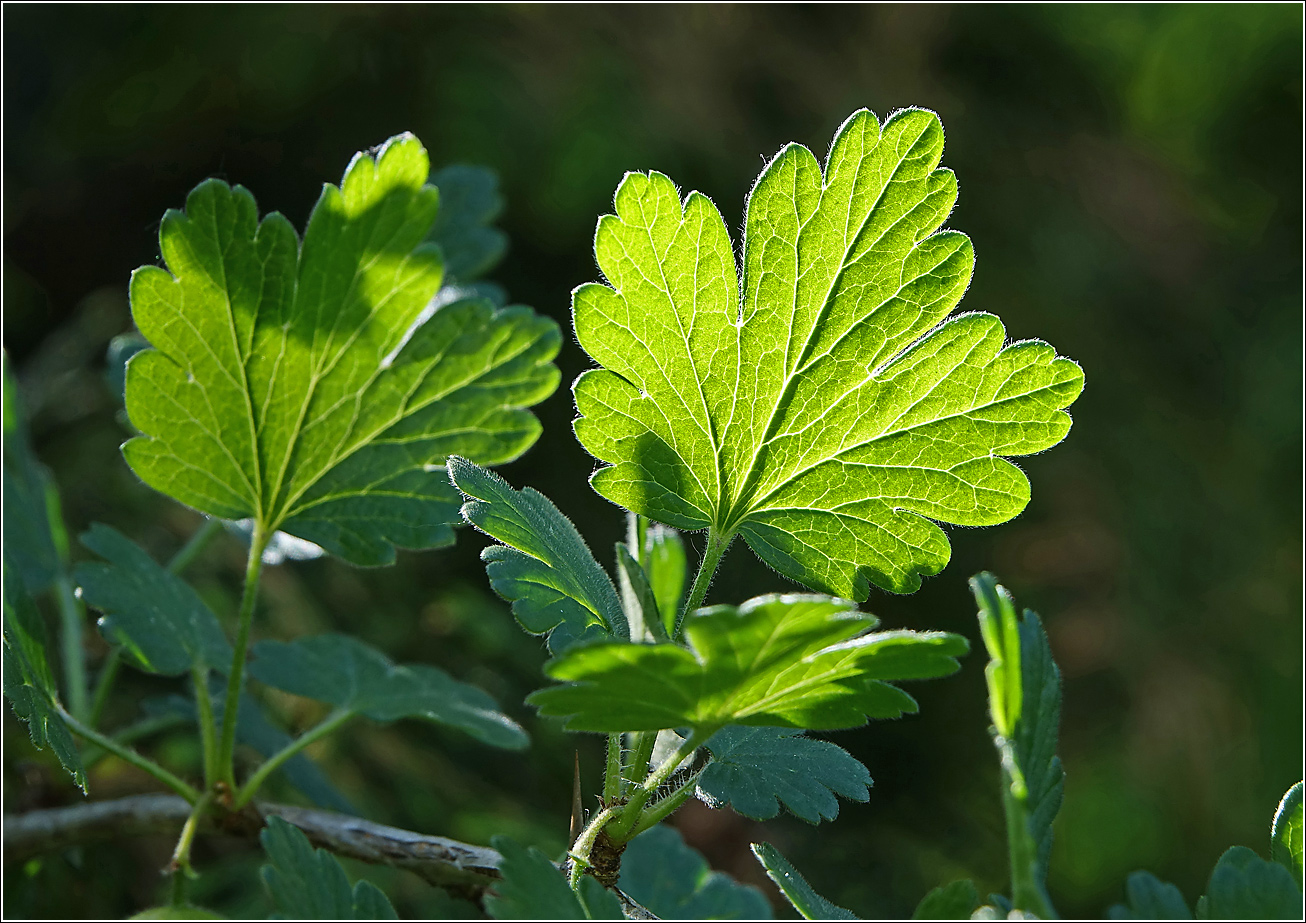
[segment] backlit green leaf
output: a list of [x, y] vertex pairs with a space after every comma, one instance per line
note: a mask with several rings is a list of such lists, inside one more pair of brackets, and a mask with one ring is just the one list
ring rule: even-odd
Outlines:
[[225, 519], [255, 519], [267, 535], [279, 528], [362, 565], [393, 562], [396, 547], [424, 548], [450, 543], [459, 500], [440, 467], [451, 452], [491, 464], [514, 459], [536, 440], [540, 424], [526, 409], [555, 390], [558, 372], [550, 363], [560, 343], [557, 325], [521, 306], [497, 310], [485, 300], [465, 299], [442, 305], [418, 324], [443, 279], [438, 245], [422, 242], [438, 216], [438, 191], [427, 183], [428, 155], [414, 136], [403, 134], [388, 141], [375, 157], [360, 154], [352, 160], [340, 187], [326, 185], [300, 241], [287, 219], [274, 212], [259, 222], [255, 200], [247, 189], [210, 179], [192, 190], [185, 210], [166, 213], [159, 240], [167, 268], [143, 267], [132, 276], [132, 318], [154, 348], [134, 355], [126, 370], [126, 401], [131, 423], [143, 434], [124, 445], [125, 458], [146, 483], [203, 512]]
[[260, 840], [270, 862], [262, 867], [261, 876], [275, 904], [280, 919], [366, 920], [375, 919], [398, 919], [394, 909], [384, 894], [368, 881], [360, 880], [351, 888], [345, 872], [339, 861], [326, 850], [313, 848], [304, 834], [297, 827], [273, 815], [260, 835]]
[[85, 770], [71, 733], [55, 705], [57, 695], [53, 677], [45, 653], [48, 644], [40, 615], [22, 583], [20, 569], [9, 562], [7, 546], [3, 570], [3, 690], [17, 716], [27, 723], [33, 744], [39, 749], [50, 748], [84, 793], [88, 790]]
[[492, 846], [504, 857], [499, 867], [503, 879], [485, 899], [485, 906], [491, 917], [498, 919], [552, 920], [557, 919], [623, 919], [620, 901], [591, 876], [583, 877], [579, 894], [571, 890], [561, 871], [538, 848], [522, 846], [507, 836], [496, 836], [491, 839]]
[[1285, 793], [1274, 816], [1271, 832], [1271, 857], [1293, 873], [1300, 888], [1303, 882], [1303, 782], [1298, 782]]
[[978, 891], [971, 879], [962, 879], [932, 890], [922, 899], [913, 913], [913, 920], [969, 920], [979, 905]]
[[758, 820], [768, 820], [778, 815], [780, 803], [796, 816], [812, 824], [836, 818], [839, 809], [837, 795], [859, 802], [867, 802], [871, 777], [865, 766], [836, 744], [806, 737], [794, 729], [754, 727], [725, 727], [704, 744], [714, 757], [697, 781], [699, 796], [713, 806], [727, 802], [739, 814]]
[[497, 710], [496, 704], [490, 696], [476, 687], [455, 680], [438, 668], [420, 664], [397, 666], [377, 650], [347, 635], [325, 634], [289, 642], [264, 641], [254, 645], [250, 675], [261, 682], [287, 692], [335, 705], [340, 709], [384, 722], [412, 717], [456, 727], [492, 746], [518, 750], [528, 745], [527, 735], [517, 724]]
[[531, 634], [549, 634], [549, 646], [556, 653], [579, 641], [626, 635], [626, 622], [615, 587], [571, 522], [544, 496], [530, 487], [515, 491], [500, 477], [460, 458], [452, 457], [448, 462], [451, 481], [468, 499], [461, 511], [467, 522], [505, 545], [487, 547], [482, 553], [493, 590], [510, 603], [520, 624]]
[[894, 592], [910, 592], [949, 560], [949, 541], [932, 520], [970, 526], [1002, 523], [1019, 513], [1029, 500], [1029, 483], [1019, 469], [1002, 458], [1039, 452], [1059, 442], [1071, 427], [1066, 408], [1082, 390], [1082, 370], [1038, 340], [1005, 345], [1005, 330], [996, 316], [969, 313], [945, 322], [969, 284], [974, 259], [969, 239], [955, 231], [939, 231], [956, 201], [957, 184], [952, 172], [939, 168], [944, 132], [934, 113], [908, 108], [881, 124], [865, 109], [852, 115], [837, 133], [824, 172], [809, 149], [791, 143], [766, 166], [747, 202], [741, 267], [719, 210], [699, 192], [685, 198], [664, 174], [628, 174], [615, 194], [615, 213], [599, 220], [594, 252], [607, 283], [580, 286], [572, 298], [578, 342], [601, 367], [576, 380], [577, 438], [607, 465], [591, 478], [595, 490], [618, 505], [681, 529], [709, 528], [722, 537], [741, 534], [760, 557], [782, 574], [814, 589], [865, 600], [870, 582]]
[[806, 880], [776, 848], [768, 843], [754, 843], [750, 845], [756, 858], [792, 905], [803, 918], [817, 920], [857, 920], [861, 919], [850, 911], [831, 902], [816, 892]]
[[1233, 846], [1222, 855], [1211, 875], [1205, 896], [1199, 904], [1198, 917], [1206, 919], [1243, 919], [1247, 920], [1302, 919], [1303, 907], [1302, 892], [1291, 873], [1280, 864], [1265, 860], [1246, 847]]
[[608, 732], [655, 730], [688, 726], [710, 733], [728, 724], [824, 729], [860, 726], [869, 718], [897, 717], [918, 707], [911, 697], [886, 681], [944, 676], [958, 669], [954, 658], [966, 652], [967, 642], [957, 634], [898, 631], [867, 634], [876, 619], [856, 611], [851, 602], [818, 596], [772, 595], [755, 598], [739, 607], [719, 606], [698, 610], [685, 618], [682, 632], [689, 645], [605, 642], [575, 647], [546, 664], [546, 673], [567, 684], [538, 691], [527, 698], [546, 715], [566, 718], [569, 730]]
[[705, 858], [686, 844], [677, 829], [658, 824], [632, 840], [623, 853], [619, 886], [622, 891], [660, 919], [689, 920], [772, 919], [771, 908], [764, 895], [755, 887], [739, 883], [724, 873], [711, 870]]
[[154, 561], [146, 552], [113, 528], [97, 523], [79, 538], [86, 547], [105, 558], [109, 563], [82, 563], [73, 573], [87, 604], [104, 612], [98, 627], [107, 641], [121, 648], [130, 663], [142, 670], [168, 675], [181, 675], [195, 666], [210, 667], [225, 673], [230, 667], [232, 652], [217, 618], [189, 584]]
[[668, 634], [675, 636], [677, 628], [676, 620], [683, 602], [687, 583], [687, 564], [684, 544], [677, 530], [654, 523], [646, 530], [643, 555], [644, 568]]

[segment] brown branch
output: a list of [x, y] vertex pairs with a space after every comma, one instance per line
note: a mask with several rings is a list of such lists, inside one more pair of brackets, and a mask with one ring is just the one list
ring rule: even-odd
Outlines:
[[[254, 811], [207, 817], [202, 830], [256, 838], [266, 816], [278, 816], [302, 830], [313, 844], [343, 857], [410, 870], [429, 883], [476, 901], [502, 877], [498, 867], [503, 857], [495, 850], [432, 835], [422, 834], [334, 812], [287, 805], [260, 803]], [[185, 800], [175, 795], [151, 794], [3, 816], [3, 849], [5, 862], [26, 860], [36, 855], [94, 841], [176, 832], [186, 820], [192, 808]], [[628, 919], [656, 919], [650, 912], [617, 890]]]

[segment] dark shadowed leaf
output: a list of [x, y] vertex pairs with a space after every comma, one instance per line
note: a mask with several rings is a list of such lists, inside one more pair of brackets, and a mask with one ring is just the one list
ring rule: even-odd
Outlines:
[[918, 920], [940, 919], [945, 920], [968, 920], [979, 905], [978, 892], [972, 880], [964, 879], [933, 889], [920, 902], [913, 913], [913, 919]]
[[805, 919], [826, 920], [856, 920], [861, 919], [850, 911], [831, 902], [816, 892], [805, 879], [774, 846], [768, 843], [755, 843], [750, 846], [756, 858], [798, 913]]
[[678, 830], [658, 824], [630, 842], [623, 854], [619, 887], [626, 894], [661, 919], [700, 920], [772, 919], [771, 908], [764, 895], [755, 887], [741, 884], [722, 872], [712, 871], [704, 857], [686, 844]]
[[541, 920], [564, 919], [620, 919], [624, 917], [619, 900], [589, 875], [582, 879], [580, 893], [573, 892], [562, 873], [540, 850], [534, 847], [525, 848], [507, 836], [494, 836], [491, 845], [502, 854], [503, 860], [499, 867], [503, 877], [485, 901], [486, 908], [493, 918]]
[[273, 900], [280, 919], [362, 920], [398, 918], [387, 896], [369, 882], [361, 879], [351, 888], [344, 870], [336, 858], [323, 849], [314, 849], [300, 829], [275, 816], [270, 818], [259, 838], [270, 861], [262, 867], [261, 877]]

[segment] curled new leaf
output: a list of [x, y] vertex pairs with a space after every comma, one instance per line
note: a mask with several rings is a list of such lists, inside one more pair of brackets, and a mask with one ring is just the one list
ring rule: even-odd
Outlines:
[[969, 313], [945, 322], [969, 284], [973, 263], [971, 243], [959, 232], [939, 230], [957, 198], [956, 177], [940, 167], [943, 130], [934, 113], [909, 108], [882, 125], [865, 109], [850, 117], [836, 135], [824, 170], [807, 148], [791, 143], [766, 166], [747, 202], [741, 267], [719, 210], [699, 192], [683, 198], [668, 176], [629, 173], [615, 195], [615, 213], [599, 220], [594, 253], [608, 284], [581, 285], [573, 296], [574, 327], [582, 348], [603, 368], [583, 374], [575, 384], [577, 437], [605, 466], [591, 480], [599, 494], [630, 510], [682, 529], [710, 529], [722, 540], [739, 533], [762, 559], [782, 574], [814, 589], [865, 600], [870, 582], [894, 592], [910, 592], [949, 560], [948, 540], [932, 520], [963, 525], [1000, 524], [1022, 511], [1030, 496], [1026, 477], [1004, 457], [1037, 453], [1059, 442], [1071, 426], [1067, 408], [1082, 389], [1082, 370], [1041, 341], [1006, 344], [1004, 328], [996, 316]]
[[250, 191], [211, 179], [190, 192], [185, 210], [166, 213], [159, 240], [167, 269], [145, 266], [133, 275], [130, 294], [134, 321], [153, 347], [132, 357], [126, 371], [126, 406], [133, 425], [143, 434], [124, 445], [126, 460], [146, 483], [203, 512], [225, 519], [253, 519], [264, 536], [281, 529], [361, 565], [393, 562], [396, 547], [424, 548], [450, 543], [459, 499], [438, 467], [454, 452], [490, 465], [515, 458], [535, 441], [540, 427], [527, 409], [554, 391], [559, 373], [550, 363], [560, 344], [557, 325], [523, 307], [497, 309], [486, 300], [461, 299], [427, 310], [443, 279], [438, 245], [422, 242], [438, 215], [438, 191], [428, 183], [428, 156], [415, 137], [403, 134], [388, 141], [375, 157], [360, 154], [350, 163], [340, 187], [326, 185], [300, 241], [290, 223], [277, 212], [260, 219]]
[[606, 642], [575, 646], [545, 666], [549, 675], [566, 683], [532, 693], [528, 700], [546, 715], [565, 718], [570, 730], [606, 732], [649, 731], [687, 726], [708, 734], [728, 724], [824, 729], [860, 726], [869, 718], [897, 717], [918, 708], [913, 698], [887, 681], [944, 676], [958, 669], [955, 658], [967, 651], [967, 640], [954, 634], [899, 631], [868, 633], [876, 619], [857, 611], [849, 601], [806, 595], [770, 595], [756, 598], [739, 607], [719, 606], [698, 610], [685, 618], [682, 632], [689, 645]]

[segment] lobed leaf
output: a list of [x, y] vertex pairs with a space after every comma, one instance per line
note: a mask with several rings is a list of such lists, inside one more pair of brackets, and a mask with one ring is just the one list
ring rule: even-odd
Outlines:
[[508, 749], [522, 749], [528, 745], [528, 737], [519, 725], [497, 710], [495, 701], [481, 689], [455, 680], [438, 668], [426, 665], [395, 666], [384, 654], [348, 635], [326, 634], [289, 642], [264, 641], [254, 645], [250, 675], [261, 682], [290, 693], [332, 704], [337, 708], [383, 722], [413, 717], [456, 727], [487, 744]]
[[186, 581], [155, 562], [144, 550], [111, 527], [96, 523], [80, 537], [81, 543], [110, 563], [80, 563], [73, 574], [87, 604], [104, 612], [97, 625], [107, 641], [122, 650], [131, 664], [147, 672], [171, 675], [185, 674], [193, 667], [209, 667], [225, 674], [232, 661], [232, 650], [215, 615]]
[[709, 734], [728, 724], [824, 729], [860, 726], [869, 718], [897, 717], [918, 707], [911, 697], [886, 681], [944, 676], [958, 669], [955, 657], [965, 653], [968, 643], [957, 634], [901, 632], [867, 633], [875, 618], [858, 612], [850, 602], [821, 596], [771, 595], [756, 598], [739, 607], [719, 606], [699, 610], [685, 618], [682, 631], [689, 645], [604, 642], [573, 647], [546, 665], [546, 673], [566, 684], [537, 691], [528, 698], [544, 715], [565, 718], [569, 730], [608, 732], [647, 731], [689, 726]]
[[952, 882], [945, 886], [934, 888], [923, 898], [914, 911], [912, 920], [969, 920], [979, 905], [978, 892], [972, 880], [965, 879]]
[[1029, 480], [1005, 458], [1040, 452], [1059, 442], [1071, 427], [1067, 408], [1082, 390], [1082, 370], [1041, 341], [1009, 344], [999, 318], [982, 313], [948, 318], [966, 290], [974, 264], [971, 243], [958, 232], [939, 230], [956, 202], [957, 184], [952, 172], [940, 168], [943, 128], [932, 112], [907, 108], [881, 124], [869, 110], [856, 111], [836, 133], [824, 171], [808, 148], [791, 143], [765, 167], [747, 201], [741, 265], [718, 209], [697, 191], [682, 199], [671, 179], [659, 173], [627, 174], [614, 196], [615, 213], [599, 220], [594, 253], [607, 283], [582, 285], [572, 295], [577, 341], [601, 368], [584, 373], [574, 384], [577, 438], [603, 463], [590, 482], [613, 503], [680, 529], [710, 529], [723, 538], [739, 533], [770, 567], [813, 589], [862, 600], [872, 583], [892, 592], [911, 592], [949, 560], [949, 543], [935, 521], [974, 526], [1005, 522], [1029, 502]]
[[1298, 782], [1285, 793], [1276, 811], [1271, 827], [1271, 858], [1293, 873], [1299, 887], [1303, 886], [1303, 782]]
[[360, 880], [351, 888], [341, 863], [326, 850], [313, 848], [308, 839], [297, 827], [273, 815], [259, 836], [269, 860], [261, 869], [261, 877], [275, 904], [280, 919], [365, 920], [398, 918], [395, 910], [383, 892], [366, 880]]
[[266, 536], [281, 529], [358, 564], [390, 564], [398, 547], [423, 548], [451, 543], [458, 500], [439, 467], [452, 452], [492, 465], [515, 458], [536, 440], [540, 423], [525, 409], [553, 393], [559, 373], [550, 363], [560, 344], [556, 324], [519, 306], [499, 310], [483, 299], [460, 299], [425, 312], [443, 279], [438, 245], [422, 242], [438, 216], [438, 191], [427, 183], [428, 154], [413, 135], [400, 135], [387, 142], [376, 156], [357, 154], [339, 187], [327, 185], [309, 219], [302, 244], [287, 219], [274, 212], [259, 222], [254, 197], [244, 188], [209, 179], [190, 192], [185, 212], [168, 211], [159, 234], [166, 269], [145, 266], [132, 277], [131, 300], [134, 323], [154, 348], [135, 355], [126, 366], [126, 405], [132, 423], [141, 434], [123, 446], [129, 464], [146, 483], [205, 513], [229, 520], [253, 518]]
[[1197, 917], [1203, 919], [1244, 919], [1249, 920], [1302, 919], [1303, 907], [1302, 892], [1291, 873], [1280, 864], [1263, 859], [1247, 847], [1233, 846], [1220, 857], [1209, 879], [1206, 895], [1199, 901]]
[[1129, 875], [1126, 881], [1126, 905], [1113, 905], [1108, 912], [1108, 918], [1115, 919], [1166, 920], [1193, 919], [1192, 913], [1178, 888], [1170, 883], [1161, 881], [1149, 872], [1139, 871]]
[[591, 876], [583, 876], [578, 892], [571, 889], [561, 871], [536, 847], [523, 847], [507, 836], [496, 836], [491, 839], [492, 846], [504, 857], [499, 867], [503, 879], [485, 899], [485, 908], [494, 919], [622, 919], [624, 915], [619, 900]]
[[37, 459], [31, 446], [18, 387], [9, 365], [8, 353], [0, 353], [3, 369], [3, 539], [7, 561], [21, 572], [22, 582], [30, 593], [41, 593], [63, 572], [68, 540], [61, 520], [58, 494], [49, 472]]
[[771, 907], [762, 892], [750, 885], [741, 884], [728, 875], [710, 869], [704, 856], [686, 844], [678, 830], [658, 824], [633, 839], [623, 853], [619, 886], [622, 891], [660, 919], [701, 920], [772, 919]]
[[462, 517], [477, 529], [505, 544], [487, 547], [482, 553], [493, 590], [512, 605], [512, 611], [523, 628], [534, 635], [548, 634], [550, 649], [557, 653], [578, 642], [626, 635], [628, 630], [617, 591], [574, 526], [547, 498], [533, 489], [514, 490], [502, 478], [461, 458], [451, 457], [448, 464], [451, 482], [469, 499], [462, 507]]
[[775, 847], [768, 843], [752, 843], [751, 848], [755, 856], [773, 882], [777, 885], [786, 898], [804, 919], [815, 920], [860, 920], [853, 912], [831, 902], [816, 892], [807, 881]]
[[27, 723], [32, 742], [39, 749], [50, 749], [83, 792], [87, 793], [88, 785], [85, 769], [73, 738], [57, 707], [57, 689], [45, 653], [48, 643], [40, 616], [23, 583], [17, 566], [10, 562], [7, 545], [3, 568], [3, 690], [17, 716]]
[[439, 191], [440, 209], [427, 238], [439, 245], [447, 284], [469, 283], [486, 273], [500, 261], [507, 248], [507, 234], [492, 225], [503, 209], [503, 200], [498, 189], [498, 179], [493, 170], [482, 166], [455, 164], [433, 172], [429, 180]]
[[770, 820], [778, 814], [781, 803], [798, 818], [812, 824], [835, 819], [839, 810], [836, 794], [857, 802], [868, 802], [872, 780], [866, 767], [846, 751], [831, 742], [807, 738], [795, 729], [732, 726], [721, 729], [704, 745], [714, 756], [698, 780], [698, 795], [712, 807], [727, 803], [738, 813], [756, 820]]

